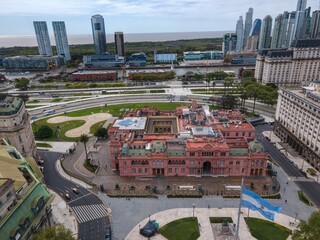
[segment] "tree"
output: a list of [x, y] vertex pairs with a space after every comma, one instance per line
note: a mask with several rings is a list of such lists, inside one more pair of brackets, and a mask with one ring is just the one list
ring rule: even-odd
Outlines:
[[235, 108], [237, 104], [237, 100], [236, 96], [228, 94], [224, 95], [222, 95], [218, 100], [218, 106], [224, 109], [233, 109]]
[[62, 225], [58, 225], [58, 226], [51, 227], [47, 227], [43, 229], [39, 232], [34, 235], [33, 238], [35, 240], [41, 240], [45, 239], [56, 240], [74, 240], [74, 237], [72, 236], [72, 232], [71, 230], [66, 228]]
[[15, 89], [16, 88], [17, 88], [22, 91], [27, 90], [28, 88], [29, 83], [29, 79], [25, 78], [19, 78], [21, 79], [16, 79]]
[[214, 89], [216, 85], [216, 82], [214, 80], [212, 83], [212, 92], [214, 95]]
[[53, 136], [53, 130], [47, 125], [44, 125], [40, 126], [40, 127], [36, 133], [37, 138], [42, 139], [47, 139]]
[[254, 78], [254, 72], [251, 70], [243, 70], [241, 76], [242, 79], [253, 78]]
[[319, 239], [320, 229], [320, 212], [316, 211], [318, 212], [313, 212], [307, 222], [303, 220], [301, 220], [299, 224], [292, 237], [293, 240], [315, 240]]
[[257, 98], [258, 98], [261, 87], [259, 84], [255, 83], [250, 83], [252, 84], [247, 85], [245, 89], [246, 90], [249, 97], [253, 98], [253, 107], [252, 111], [254, 115], [255, 112], [255, 106]]
[[98, 138], [107, 138], [108, 136], [108, 130], [106, 128], [100, 127], [99, 127], [94, 134], [94, 136], [96, 136]]
[[87, 145], [86, 144], [89, 140], [89, 138], [87, 134], [82, 134], [80, 137], [80, 143], [81, 141], [84, 145], [85, 152], [86, 158], [87, 160], [88, 158]]

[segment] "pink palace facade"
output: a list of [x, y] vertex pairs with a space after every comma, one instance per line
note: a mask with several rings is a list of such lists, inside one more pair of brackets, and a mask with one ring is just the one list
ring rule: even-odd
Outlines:
[[112, 168], [119, 171], [121, 176], [154, 176], [158, 175], [171, 176], [235, 176], [266, 175], [268, 155], [264, 150], [261, 144], [255, 141], [255, 130], [253, 126], [244, 120], [244, 115], [236, 110], [211, 110], [194, 102], [189, 106], [178, 107], [175, 111], [159, 111], [154, 108], [146, 107], [136, 111], [127, 112], [123, 118], [115, 121], [109, 130], [110, 144], [110, 154], [112, 162]]

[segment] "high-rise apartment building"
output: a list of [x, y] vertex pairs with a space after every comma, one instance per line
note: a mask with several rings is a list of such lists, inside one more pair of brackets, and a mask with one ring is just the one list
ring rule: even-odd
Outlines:
[[281, 47], [282, 47], [286, 48], [291, 46], [292, 38], [294, 27], [296, 15], [296, 11], [290, 12], [285, 11], [283, 14], [283, 22], [281, 28]]
[[297, 4], [295, 22], [293, 32], [291, 38], [291, 44], [295, 44], [298, 39], [304, 39], [303, 27], [305, 23], [305, 12], [306, 8], [307, 0], [298, 0]]
[[298, 0], [297, 3], [296, 11], [304, 11], [306, 9], [307, 1], [308, 0]]
[[248, 12], [246, 14], [244, 30], [243, 39], [243, 48], [245, 48], [246, 44], [247, 38], [249, 35], [250, 31], [252, 27], [253, 12], [253, 8], [249, 8]]
[[283, 21], [283, 16], [284, 15], [280, 14], [275, 18], [274, 27], [272, 32], [272, 36], [271, 47], [272, 49], [279, 48], [281, 48], [281, 39], [282, 31], [281, 33]]
[[243, 25], [243, 20], [242, 16], [240, 16], [238, 22], [237, 20], [236, 31], [237, 40], [236, 45], [236, 51], [239, 51], [243, 49], [243, 42], [244, 34], [243, 30], [244, 32]]
[[271, 42], [271, 37], [272, 21], [272, 17], [269, 15], [267, 15], [263, 20], [260, 33], [259, 40], [259, 47], [257, 48], [261, 49], [266, 48], [270, 48]]
[[234, 33], [225, 33], [223, 37], [222, 50], [224, 54], [224, 56], [230, 51], [235, 51], [236, 49], [237, 39], [237, 35]]
[[247, 37], [246, 45], [245, 49], [248, 50], [256, 50], [258, 46], [259, 41], [259, 37], [261, 29], [261, 20], [256, 18], [252, 25], [249, 35], [249, 37]]
[[39, 54], [43, 56], [52, 56], [53, 54], [48, 31], [47, 25], [45, 21], [34, 21], [33, 23], [37, 40], [38, 46]]
[[311, 83], [309, 87], [305, 87], [301, 89], [292, 90], [283, 88], [280, 88], [277, 104], [275, 119], [274, 132], [283, 142], [287, 143], [305, 159], [310, 164], [319, 171], [320, 169], [320, 113], [320, 87], [319, 83]]
[[54, 21], [52, 22], [55, 39], [56, 44], [57, 54], [60, 55], [64, 56], [65, 60], [67, 61], [71, 60], [70, 52], [69, 48], [68, 41], [65, 24], [63, 21]]
[[125, 55], [124, 50], [124, 37], [123, 32], [115, 32], [114, 34], [115, 42], [116, 54], [119, 56], [123, 56]]
[[278, 85], [286, 85], [295, 86], [299, 85], [303, 82], [307, 82], [318, 81], [320, 78], [320, 39], [308, 39], [304, 40], [298, 40], [296, 46], [290, 49], [268, 50], [264, 50], [260, 51], [256, 59], [255, 78], [264, 84], [271, 83]]
[[318, 11], [314, 11], [312, 14], [311, 26], [310, 33], [310, 37], [314, 39], [316, 38], [320, 38], [320, 10], [316, 10]]
[[104, 18], [100, 15], [98, 14], [91, 17], [92, 28], [94, 45], [95, 53], [96, 54], [105, 54], [107, 50], [106, 41], [106, 35], [105, 31]]

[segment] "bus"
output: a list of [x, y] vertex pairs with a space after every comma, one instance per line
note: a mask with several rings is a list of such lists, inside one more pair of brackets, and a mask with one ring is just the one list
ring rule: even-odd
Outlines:
[[46, 115], [47, 116], [55, 113], [55, 110], [52, 109], [48, 109], [43, 111], [44, 115]]

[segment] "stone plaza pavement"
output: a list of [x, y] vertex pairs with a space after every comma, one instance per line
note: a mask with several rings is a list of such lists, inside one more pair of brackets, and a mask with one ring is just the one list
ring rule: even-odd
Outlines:
[[[238, 209], [236, 208], [195, 208], [194, 212], [194, 216], [198, 218], [200, 232], [200, 236], [197, 240], [215, 240], [209, 217], [232, 217], [233, 223], [237, 223]], [[154, 220], [159, 223], [160, 228], [166, 224], [172, 221], [183, 218], [193, 216], [193, 208], [177, 208], [175, 209], [170, 209], [165, 211], [159, 212], [150, 216], [150, 220]], [[256, 239], [251, 236], [250, 232], [245, 222], [244, 217], [247, 217], [248, 211], [246, 208], [241, 208], [242, 214], [240, 215], [240, 219], [239, 238], [243, 240]], [[294, 230], [299, 223], [293, 218], [283, 214], [276, 214], [274, 222], [286, 227], [292, 230]], [[145, 240], [146, 238], [139, 234], [139, 229], [145, 226], [145, 225], [149, 220], [149, 218], [146, 218], [133, 228], [130, 232], [125, 239], [128, 240]], [[249, 214], [250, 217], [265, 219], [259, 212], [250, 211]], [[152, 237], [151, 239], [156, 240], [165, 240], [166, 238], [159, 234]]]

